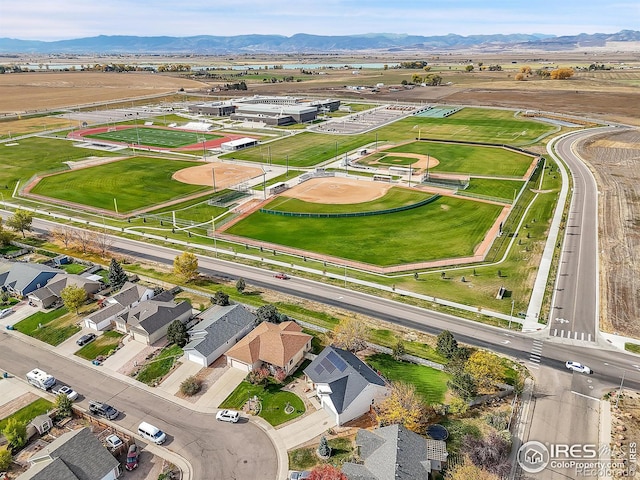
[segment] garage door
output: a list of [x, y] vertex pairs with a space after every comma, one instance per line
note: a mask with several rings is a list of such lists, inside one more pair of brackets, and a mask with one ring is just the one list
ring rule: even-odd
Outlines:
[[234, 359], [231, 359], [231, 366], [240, 370], [247, 372], [249, 372], [249, 365], [246, 364], [242, 362], [240, 362]]
[[132, 330], [134, 340], [145, 344], [149, 344], [149, 340], [148, 337], [140, 333], [133, 331]]
[[192, 361], [193, 362], [204, 367], [206, 367], [206, 358], [204, 358], [200, 355], [192, 352], [187, 352], [186, 357], [188, 361]]

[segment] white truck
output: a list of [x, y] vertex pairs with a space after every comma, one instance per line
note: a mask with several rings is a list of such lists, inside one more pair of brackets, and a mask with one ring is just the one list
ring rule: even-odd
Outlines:
[[42, 370], [36, 368], [31, 371], [27, 373], [26, 377], [28, 382], [36, 387], [46, 391], [51, 389], [56, 383], [56, 379], [52, 375], [48, 374]]

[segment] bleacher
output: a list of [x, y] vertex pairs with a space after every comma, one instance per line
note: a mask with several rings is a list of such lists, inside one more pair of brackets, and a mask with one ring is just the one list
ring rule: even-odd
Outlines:
[[212, 124], [200, 122], [189, 122], [184, 125], [178, 126], [174, 128], [176, 128], [185, 130], [205, 132], [209, 131], [212, 127]]

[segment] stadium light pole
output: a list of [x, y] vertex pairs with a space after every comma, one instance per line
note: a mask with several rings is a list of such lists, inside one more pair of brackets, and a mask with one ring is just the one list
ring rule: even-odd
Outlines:
[[140, 145], [140, 140], [138, 126], [138, 112], [136, 112], [136, 118], [135, 122], [136, 130], [137, 140], [138, 148]]
[[212, 181], [214, 194], [216, 191], [216, 186], [215, 173], [215, 169], [216, 168], [212, 167]]
[[206, 152], [205, 141], [204, 136], [202, 141], [203, 149], [203, 158], [206, 162]]

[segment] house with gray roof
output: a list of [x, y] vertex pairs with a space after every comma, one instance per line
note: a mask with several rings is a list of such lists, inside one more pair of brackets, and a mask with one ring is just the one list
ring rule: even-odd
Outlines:
[[17, 477], [17, 480], [116, 480], [121, 474], [120, 463], [102, 444], [91, 432], [89, 428], [84, 428], [65, 433], [36, 453], [29, 459], [30, 467], [27, 471]]
[[373, 404], [382, 400], [389, 394], [390, 388], [384, 379], [352, 353], [346, 350], [330, 346], [324, 349], [309, 365], [304, 371], [307, 382], [314, 391], [322, 406], [335, 420], [337, 425], [341, 425], [368, 412]]
[[148, 345], [155, 343], [166, 335], [169, 326], [173, 321], [178, 320], [184, 323], [188, 322], [192, 314], [192, 309], [190, 304], [184, 301], [178, 304], [171, 300], [165, 300], [163, 296], [161, 300], [153, 299], [143, 301], [134, 306], [127, 309], [118, 315], [114, 320], [116, 330], [125, 333], [130, 333], [134, 339]]
[[10, 264], [8, 269], [0, 274], [0, 289], [8, 292], [11, 294], [22, 297], [26, 296], [30, 293], [46, 285], [49, 280], [62, 271], [42, 264], [22, 262], [5, 262]]
[[214, 306], [199, 314], [200, 321], [190, 330], [190, 341], [183, 349], [186, 359], [205, 367], [211, 364], [232, 346], [245, 336], [256, 326], [257, 316], [240, 304], [225, 306]]
[[112, 304], [117, 303], [125, 307], [132, 307], [143, 301], [154, 297], [154, 292], [152, 288], [127, 281], [116, 294], [106, 299], [106, 303]]
[[79, 275], [69, 274], [63, 272], [57, 274], [48, 281], [46, 285], [30, 293], [28, 296], [29, 301], [42, 308], [48, 308], [61, 299], [61, 291], [68, 286], [73, 285], [82, 288], [86, 292], [88, 297], [99, 291], [102, 287], [102, 283], [98, 281], [88, 279]]
[[444, 441], [427, 439], [401, 425], [396, 424], [384, 427], [371, 431], [360, 429], [356, 436], [356, 443], [362, 463], [343, 463], [342, 470], [349, 480], [430, 480], [432, 474], [442, 469], [447, 459], [446, 443]]
[[127, 309], [117, 302], [112, 304], [103, 304], [102, 308], [88, 315], [84, 319], [84, 323], [85, 327], [93, 330], [100, 331], [108, 329], [114, 323], [117, 316]]

